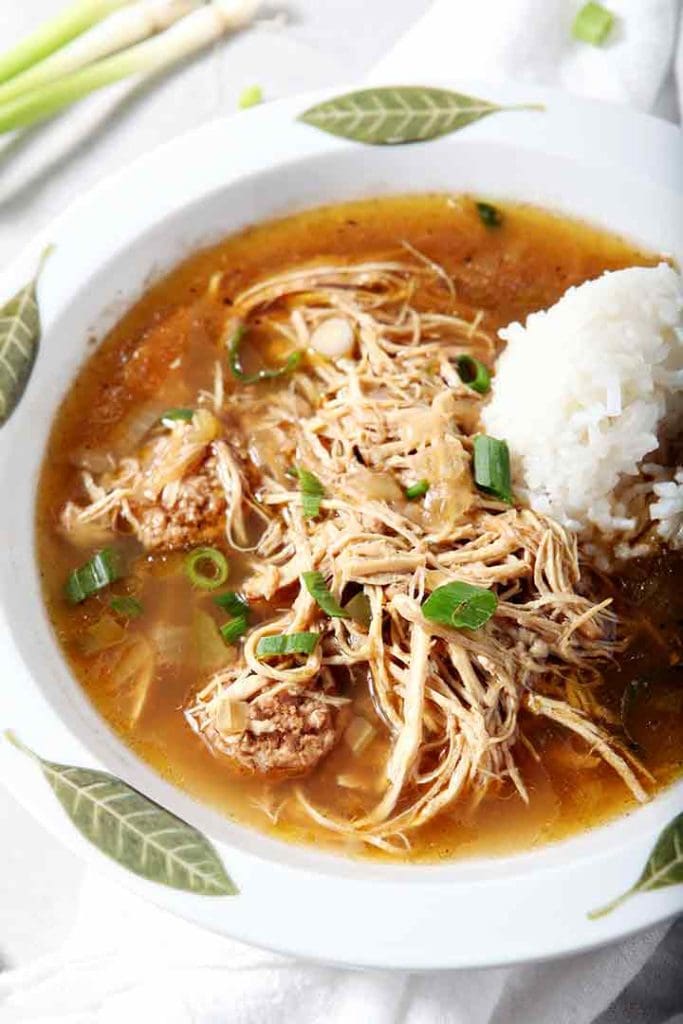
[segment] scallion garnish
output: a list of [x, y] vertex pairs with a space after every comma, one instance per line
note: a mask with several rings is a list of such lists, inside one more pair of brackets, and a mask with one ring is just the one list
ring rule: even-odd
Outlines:
[[219, 627], [220, 634], [227, 645], [233, 644], [248, 630], [248, 620], [246, 616], [242, 615], [233, 618], [227, 623]]
[[309, 571], [303, 573], [301, 578], [309, 593], [321, 609], [329, 616], [339, 618], [348, 618], [350, 614], [341, 607], [330, 591], [321, 572], [317, 571]]
[[509, 450], [506, 442], [489, 436], [480, 434], [474, 437], [474, 477], [476, 485], [484, 492], [509, 504], [513, 502], [511, 487], [511, 479]]
[[229, 614], [235, 616], [244, 615], [249, 612], [249, 606], [248, 601], [233, 591], [229, 591], [213, 597], [213, 602], [219, 607], [223, 609]]
[[491, 382], [491, 377], [488, 369], [482, 362], [467, 354], [462, 354], [456, 358], [456, 365], [458, 373], [462, 382], [471, 389], [481, 394], [485, 394], [490, 390]]
[[501, 226], [503, 222], [503, 214], [497, 207], [487, 202], [481, 201], [477, 201], [476, 206], [479, 217], [482, 223], [488, 228], [497, 228]]
[[161, 415], [160, 420], [164, 425], [177, 421], [191, 421], [194, 415], [194, 410], [187, 408], [173, 408], [167, 410]]
[[594, 2], [587, 2], [578, 12], [573, 23], [572, 34], [576, 40], [596, 46], [602, 45], [606, 40], [614, 24], [614, 15], [600, 3]]
[[126, 618], [137, 618], [143, 611], [143, 606], [141, 602], [132, 596], [113, 596], [110, 601], [110, 606], [113, 611]]
[[304, 468], [292, 467], [287, 472], [298, 479], [304, 518], [309, 519], [314, 518], [319, 514], [321, 501], [325, 494], [324, 488], [320, 480], [312, 473]]
[[444, 625], [457, 628], [477, 629], [484, 625], [495, 612], [498, 602], [496, 594], [490, 590], [472, 585], [462, 581], [453, 581], [434, 590], [422, 605], [422, 611], [425, 617], [431, 621]]
[[428, 492], [430, 485], [426, 479], [422, 479], [407, 487], [404, 492], [407, 499], [412, 501], [423, 497]]
[[261, 637], [257, 645], [256, 653], [258, 657], [265, 658], [273, 656], [297, 654], [303, 654], [310, 655], [315, 648], [321, 635], [316, 632], [298, 632], [290, 634], [280, 634]]
[[225, 642], [229, 644], [233, 643], [247, 631], [248, 627], [250, 608], [248, 602], [237, 593], [230, 591], [223, 594], [218, 595], [213, 598], [214, 603], [225, 610], [231, 617], [230, 621], [220, 627], [220, 632]]
[[367, 596], [362, 590], [349, 599], [349, 600], [343, 607], [348, 616], [357, 623], [368, 629], [372, 619], [370, 602]]
[[118, 555], [112, 548], [105, 548], [95, 554], [81, 566], [70, 573], [65, 586], [65, 593], [68, 600], [74, 604], [80, 603], [97, 592], [119, 579], [121, 575]]
[[209, 547], [200, 547], [189, 553], [185, 561], [185, 571], [193, 586], [207, 590], [213, 590], [223, 585], [228, 578], [229, 568], [227, 559], [219, 549]]
[[263, 100], [263, 93], [262, 88], [258, 85], [251, 85], [242, 91], [238, 99], [238, 109], [245, 109], [260, 104]]
[[250, 384], [278, 378], [293, 371], [300, 362], [302, 357], [302, 351], [297, 351], [291, 353], [280, 367], [271, 369], [262, 369], [254, 373], [249, 374], [244, 371], [241, 363], [240, 348], [246, 329], [244, 324], [239, 324], [232, 333], [228, 342], [228, 359], [231, 372], [234, 377], [245, 384]]

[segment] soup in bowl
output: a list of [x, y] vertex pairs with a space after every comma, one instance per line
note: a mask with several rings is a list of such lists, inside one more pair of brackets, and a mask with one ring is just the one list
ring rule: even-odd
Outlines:
[[[12, 499], [0, 505], [4, 545], [0, 550], [5, 686], [1, 724], [52, 764], [106, 771], [188, 824], [210, 842], [241, 893], [226, 903], [115, 872], [148, 897], [210, 928], [277, 949], [343, 963], [428, 968], [498, 963], [585, 948], [665, 917], [677, 907], [675, 888], [639, 895], [597, 921], [587, 915], [632, 887], [660, 834], [680, 809], [680, 730], [675, 591], [678, 491], [672, 376], [679, 289], [676, 182], [665, 174], [676, 142], [654, 121], [637, 120], [642, 146], [633, 151], [631, 118], [548, 93], [546, 113], [483, 121], [450, 138], [399, 149], [356, 147], [294, 122], [307, 99], [269, 105], [176, 141], [79, 200], [28, 249], [5, 278], [5, 295], [29, 279], [45, 246], [54, 245], [37, 287], [43, 338], [28, 389], [2, 434], [3, 479]], [[2, 775], [43, 822], [104, 869], [109, 863], [80, 838], [31, 761], [0, 743]], [[499, 101], [526, 103], [525, 91], [506, 88]], [[225, 148], [226, 131], [236, 132], [241, 145]]]
[[[189, 258], [142, 297], [84, 365], [56, 416], [39, 485], [37, 543], [49, 616], [75, 675], [99, 710], [141, 757], [238, 820], [282, 837], [359, 854], [415, 859], [509, 852], [594, 825], [649, 797], [679, 774], [683, 761], [678, 533], [676, 468], [675, 379], [680, 361], [680, 280], [675, 269], [609, 234], [530, 206], [492, 202], [469, 195], [438, 194], [377, 199], [326, 207], [251, 228]], [[664, 376], [658, 386], [642, 379], [651, 346]]]

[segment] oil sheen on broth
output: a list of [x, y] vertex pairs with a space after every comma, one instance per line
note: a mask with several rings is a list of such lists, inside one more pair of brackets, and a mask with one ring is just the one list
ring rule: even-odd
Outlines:
[[[655, 262], [616, 237], [530, 207], [500, 205], [503, 216], [500, 226], [485, 225], [472, 198], [433, 195], [389, 198], [328, 207], [253, 227], [191, 257], [142, 296], [88, 359], [62, 405], [52, 431], [42, 473], [37, 514], [37, 549], [47, 607], [62, 649], [84, 691], [125, 742], [168, 779], [237, 820], [288, 839], [326, 845], [346, 852], [382, 856], [383, 852], [314, 824], [293, 794], [300, 786], [312, 803], [348, 820], [366, 814], [381, 797], [389, 741], [362, 672], [350, 672], [340, 682], [340, 691], [352, 700], [342, 714], [366, 719], [373, 727], [370, 741], [357, 756], [342, 738], [307, 778], [268, 780], [236, 770], [225, 757], [215, 755], [190, 726], [181, 710], [217, 666], [216, 631], [206, 640], [207, 623], [226, 621], [209, 592], [192, 588], [184, 570], [185, 551], [146, 553], [130, 531], [115, 537], [128, 569], [122, 579], [75, 607], [64, 600], [64, 583], [71, 570], [103, 545], [97, 540], [77, 549], [59, 529], [61, 511], [69, 500], [83, 503], [82, 466], [96, 474], [107, 469], [109, 453], [124, 457], [167, 408], [196, 407], [198, 391], [212, 392], [216, 359], [226, 365], [226, 399], [241, 383], [230, 379], [221, 340], [234, 298], [257, 280], [317, 261], [336, 263], [419, 260], [413, 250], [440, 265], [453, 280], [457, 313], [494, 337], [498, 327], [556, 301], [567, 288], [612, 269]], [[526, 742], [517, 742], [514, 756], [529, 793], [526, 804], [506, 777], [491, 787], [482, 800], [463, 798], [411, 833], [410, 859], [434, 859], [486, 853], [504, 853], [556, 839], [609, 819], [635, 803], [621, 780], [581, 738], [523, 710], [518, 724]], [[610, 729], [652, 774], [651, 791], [671, 781], [680, 771], [683, 754], [683, 689], [680, 670], [682, 602], [679, 559], [669, 556], [633, 562], [616, 578], [595, 577], [598, 596], [613, 596], [628, 646], [605, 672], [599, 698]], [[131, 715], [140, 673], [135, 659], [122, 669], [122, 652], [137, 635], [154, 652], [161, 628], [165, 654], [155, 659], [141, 714]], [[245, 369], [282, 361], [282, 345], [254, 322], [244, 354]], [[437, 313], [453, 306], [453, 295], [431, 281], [417, 284], [410, 302]], [[228, 588], [239, 592], [250, 566], [248, 556], [216, 541], [229, 560]], [[296, 592], [283, 591], [271, 602], [253, 602], [253, 625], [282, 613]], [[111, 615], [111, 595], [134, 596], [142, 605], [141, 615], [127, 619]], [[261, 399], [289, 387], [288, 377], [251, 386]], [[261, 438], [257, 458], [269, 460], [268, 439]], [[227, 662], [236, 649], [224, 648]]]

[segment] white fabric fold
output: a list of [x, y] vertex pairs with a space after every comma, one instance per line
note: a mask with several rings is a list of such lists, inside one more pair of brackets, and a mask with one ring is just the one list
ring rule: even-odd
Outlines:
[[659, 928], [619, 946], [544, 965], [418, 975], [402, 972], [345, 970], [302, 963], [213, 935], [166, 913], [90, 870], [81, 891], [72, 933], [62, 949], [31, 964], [0, 974], [0, 1024], [47, 1024], [119, 1024], [123, 1021], [149, 1020], [166, 1024], [235, 1024], [351, 1024], [356, 1021], [372, 1024], [588, 1024], [619, 992], [652, 953], [665, 929]]
[[438, 76], [497, 81], [508, 79], [557, 86], [578, 94], [631, 105], [637, 110], [650, 111], [669, 73], [676, 42], [680, 0], [612, 0], [606, 6], [616, 14], [615, 27], [605, 44], [596, 48], [574, 40], [571, 30], [573, 19], [583, 0], [468, 0], [435, 0], [428, 10], [375, 67], [372, 75], [387, 80], [403, 81], [407, 76], [414, 81]]

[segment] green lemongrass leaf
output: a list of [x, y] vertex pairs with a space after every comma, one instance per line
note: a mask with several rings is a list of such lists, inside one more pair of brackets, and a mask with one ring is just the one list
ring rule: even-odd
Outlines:
[[[58, 80], [109, 55], [120, 52], [166, 28], [198, 6], [204, 0], [166, 0], [163, 6], [157, 5], [151, 18], [148, 2], [133, 2], [129, 0], [115, 0], [104, 4], [105, 9], [126, 8], [117, 11], [114, 17], [107, 17], [100, 23], [74, 38], [65, 41], [65, 45], [0, 85], [0, 106], [32, 90]], [[102, 7], [102, 1], [80, 0], [80, 7]]]
[[317, 571], [310, 571], [302, 573], [301, 578], [306, 588], [317, 604], [325, 613], [331, 617], [342, 618], [349, 618], [349, 613], [342, 608], [336, 600], [330, 591], [321, 572]]
[[372, 144], [398, 144], [423, 141], [454, 132], [484, 117], [499, 111], [541, 109], [537, 106], [502, 107], [487, 101], [452, 91], [424, 86], [396, 86], [367, 88], [339, 96], [311, 107], [298, 117], [301, 121], [332, 134], [356, 141]]
[[320, 638], [320, 634], [316, 632], [298, 632], [290, 634], [278, 634], [261, 637], [258, 642], [256, 652], [257, 656], [261, 658], [284, 655], [299, 654], [311, 655]]
[[589, 919], [597, 919], [610, 913], [630, 897], [638, 893], [643, 893], [683, 883], [683, 813], [679, 813], [662, 831], [652, 851], [640, 876], [631, 888], [605, 905], [589, 913]]
[[298, 478], [304, 518], [309, 519], [314, 518], [319, 514], [321, 501], [325, 494], [324, 488], [320, 480], [313, 473], [303, 468], [293, 467], [288, 471], [289, 474]]
[[50, 251], [49, 247], [43, 254], [35, 277], [0, 308], [0, 427], [5, 423], [16, 407], [26, 387], [36, 358], [41, 332], [40, 317], [36, 292], [38, 278], [44, 262]]
[[275, 368], [261, 369], [253, 373], [246, 373], [242, 368], [240, 348], [246, 331], [245, 325], [240, 324], [232, 331], [227, 343], [229, 367], [233, 376], [244, 384], [251, 384], [263, 381], [276, 379], [293, 371], [300, 363], [302, 356], [302, 351], [292, 352], [281, 366]]
[[170, 66], [204, 48], [230, 30], [240, 27], [251, 16], [252, 10], [248, 3], [242, 7], [206, 2], [165, 30], [145, 40], [63, 76], [57, 80], [40, 85], [0, 105], [0, 133], [16, 130], [42, 121], [96, 90], [135, 74], [152, 74]]
[[48, 20], [0, 57], [0, 82], [10, 79], [41, 61], [114, 11], [133, 2], [133, 0], [75, 0], [71, 4]]
[[491, 590], [460, 581], [453, 581], [434, 590], [422, 605], [423, 616], [431, 621], [450, 627], [458, 628], [477, 629], [484, 625], [495, 612], [498, 602], [496, 594]]
[[6, 736], [14, 745], [36, 761], [71, 821], [83, 836], [102, 852], [124, 867], [145, 879], [199, 895], [223, 896], [236, 894], [238, 890], [227, 874], [214, 847], [202, 833], [109, 773], [93, 769], [69, 766], [45, 760], [21, 744], [13, 734], [8, 732]]

